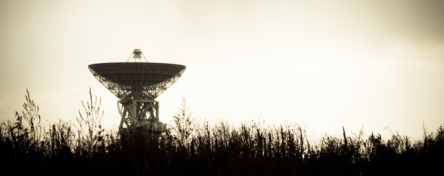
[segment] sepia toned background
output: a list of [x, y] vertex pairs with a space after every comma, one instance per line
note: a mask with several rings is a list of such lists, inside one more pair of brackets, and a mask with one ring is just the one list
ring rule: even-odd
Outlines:
[[342, 1], [214, 0], [163, 1], [159, 0], [135, 1], [49, 1], [24, 1], [0, 0], [0, 120], [13, 120], [15, 111], [21, 111], [27, 88], [36, 103], [44, 120], [55, 122], [59, 119], [74, 122], [79, 110], [83, 113], [81, 101], [89, 100], [89, 89], [102, 100], [102, 109], [106, 111], [102, 124], [106, 127], [117, 125], [120, 120], [116, 107], [117, 98], [98, 82], [90, 73], [87, 67], [91, 63], [112, 62], [125, 62], [135, 48], [141, 48], [150, 62], [176, 63], [188, 66], [186, 72], [173, 86], [159, 97], [161, 122], [169, 122], [184, 96], [194, 117], [214, 122], [224, 119], [237, 123], [259, 118], [265, 119], [269, 123], [281, 124], [285, 122], [301, 124], [314, 133], [340, 133], [344, 125], [347, 132], [355, 132], [363, 126], [367, 134], [371, 131], [385, 135], [392, 133], [384, 127], [415, 138], [423, 136], [423, 120], [426, 128], [433, 132], [444, 120], [444, 10], [444, 1]]

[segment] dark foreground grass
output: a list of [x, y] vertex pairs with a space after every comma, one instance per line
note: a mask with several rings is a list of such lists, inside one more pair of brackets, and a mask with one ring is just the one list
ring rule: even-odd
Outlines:
[[236, 128], [225, 122], [216, 124], [188, 122], [170, 129], [160, 136], [159, 140], [146, 141], [140, 130], [126, 135], [119, 135], [116, 130], [103, 130], [100, 125], [100, 105], [93, 104], [92, 97], [85, 107], [85, 116], [80, 115], [75, 126], [63, 121], [45, 126], [41, 125], [38, 108], [27, 94], [22, 115], [16, 113], [16, 122], [2, 122], [0, 126], [0, 158], [3, 172], [13, 172], [19, 175], [30, 174], [61, 175], [206, 175], [365, 175], [434, 175], [442, 173], [441, 168], [444, 164], [444, 130], [441, 124], [436, 133], [426, 134], [422, 140], [414, 141], [405, 136], [394, 134], [389, 139], [382, 139], [379, 134], [364, 135], [362, 130], [352, 137], [344, 132], [341, 137], [326, 135], [316, 140], [307, 138], [307, 133], [299, 125], [269, 126], [259, 121], [245, 123]]

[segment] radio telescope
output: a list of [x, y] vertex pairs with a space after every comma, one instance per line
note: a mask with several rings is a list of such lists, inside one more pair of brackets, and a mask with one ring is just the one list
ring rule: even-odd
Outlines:
[[[185, 71], [186, 66], [177, 64], [157, 63], [148, 62], [145, 56], [140, 49], [135, 49], [126, 62], [100, 63], [88, 65], [88, 68], [96, 79], [119, 99], [117, 102], [118, 109], [121, 116], [121, 120], [119, 126], [119, 131], [126, 131], [139, 127], [160, 133], [166, 129], [166, 124], [159, 122], [159, 102], [154, 100], [159, 96], [177, 81]], [[129, 62], [132, 58], [135, 62]], [[145, 62], [140, 61], [144, 59]]]

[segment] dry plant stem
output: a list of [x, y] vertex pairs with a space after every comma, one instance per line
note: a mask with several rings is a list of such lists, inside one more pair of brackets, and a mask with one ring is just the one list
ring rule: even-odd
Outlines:
[[184, 146], [189, 144], [191, 140], [192, 139], [188, 139], [192, 136], [190, 135], [195, 135], [197, 120], [196, 122], [196, 118], [191, 118], [192, 114], [188, 112], [189, 110], [185, 98], [183, 98], [181, 105], [175, 113], [174, 112], [173, 119], [175, 125], [174, 130], [180, 140], [180, 145]]
[[[85, 118], [82, 114], [79, 109], [80, 118], [76, 116], [76, 119], [79, 125], [78, 130], [78, 146], [80, 150], [93, 150], [97, 143], [97, 142], [101, 142], [103, 138], [102, 134], [103, 130], [100, 122], [104, 114], [104, 110], [100, 115], [101, 97], [98, 106], [97, 103], [97, 96], [95, 96], [94, 102], [92, 98], [91, 87], [89, 92], [90, 96], [90, 101], [86, 103], [86, 107], [83, 101], [81, 101], [85, 112]], [[87, 137], [84, 136], [83, 131], [85, 127], [86, 126], [87, 133]]]

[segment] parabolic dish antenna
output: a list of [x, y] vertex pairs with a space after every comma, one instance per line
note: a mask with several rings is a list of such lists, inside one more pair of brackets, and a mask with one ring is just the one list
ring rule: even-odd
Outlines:
[[[92, 64], [87, 66], [95, 78], [118, 98], [118, 106], [121, 117], [121, 121], [119, 126], [119, 130], [125, 130], [137, 127], [141, 127], [148, 128], [152, 131], [164, 131], [167, 125], [159, 122], [159, 102], [154, 100], [159, 96], [179, 79], [185, 71], [186, 66], [177, 64], [159, 63], [154, 63], [148, 62], [140, 49], [135, 49], [126, 62], [102, 63]], [[132, 58], [136, 62], [129, 62]], [[146, 62], [141, 62], [142, 57]]]

